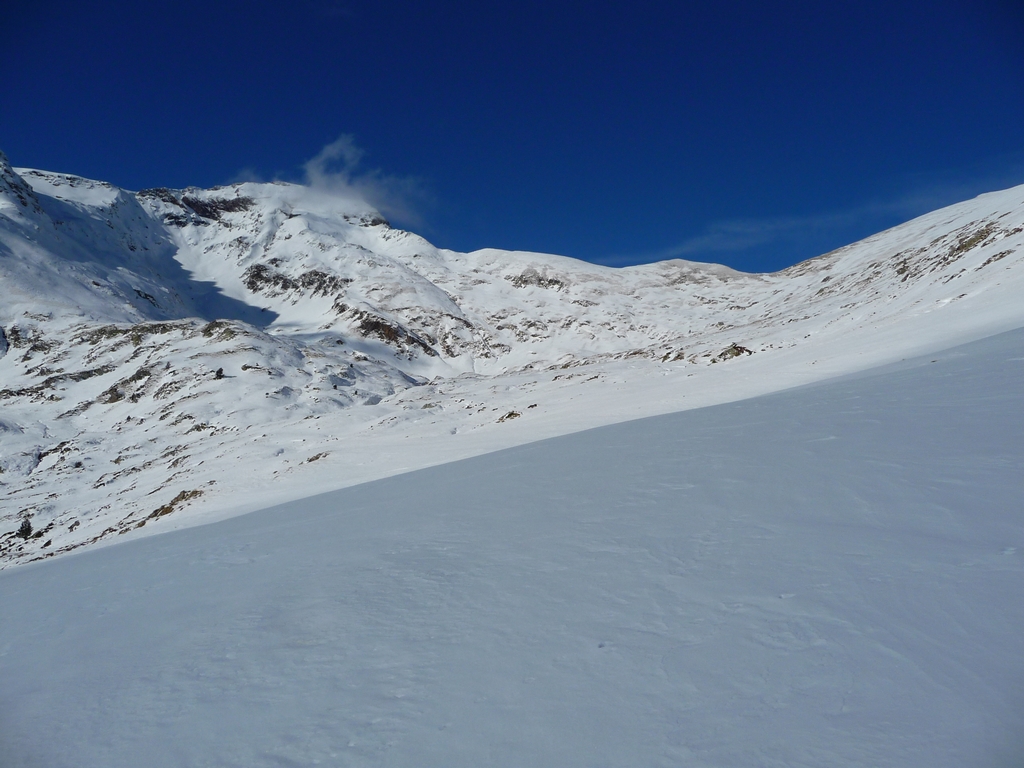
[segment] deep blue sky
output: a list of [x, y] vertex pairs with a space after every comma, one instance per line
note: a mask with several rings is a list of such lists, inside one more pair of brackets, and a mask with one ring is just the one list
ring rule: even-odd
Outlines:
[[107, 2], [6, 0], [0, 19], [0, 146], [14, 164], [76, 173], [128, 187], [214, 185], [245, 178], [303, 180], [303, 165], [344, 134], [365, 153], [353, 177], [401, 225], [414, 229], [441, 246], [464, 250], [490, 246], [552, 252], [621, 265], [677, 255], [757, 271], [777, 269], [834, 248], [939, 206], [992, 189], [1024, 182], [1024, 4], [1017, 0], [750, 2], [513, 3], [298, 0], [291, 2]]

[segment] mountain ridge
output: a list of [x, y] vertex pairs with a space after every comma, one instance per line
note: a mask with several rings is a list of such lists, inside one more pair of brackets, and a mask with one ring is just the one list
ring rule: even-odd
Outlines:
[[[393, 228], [373, 207], [314, 188], [278, 183], [131, 192], [72, 175], [17, 168], [0, 158], [0, 470], [0, 564], [22, 562], [125, 535], [133, 536], [300, 495], [601, 424], [735, 399], [861, 369], [1024, 325], [1020, 294], [1024, 277], [1024, 185], [957, 204], [777, 273], [747, 275], [722, 266], [677, 260], [624, 268], [604, 267], [554, 255], [485, 249], [466, 254], [436, 248], [420, 236]], [[16, 535], [23, 519], [30, 519], [36, 539]]]

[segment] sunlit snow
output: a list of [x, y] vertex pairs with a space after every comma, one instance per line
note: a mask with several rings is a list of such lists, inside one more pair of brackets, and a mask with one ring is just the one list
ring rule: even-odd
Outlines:
[[834, 381], [723, 405], [604, 427], [378, 481], [238, 517], [0, 572], [0, 762], [6, 768], [100, 768], [182, 766], [836, 766], [948, 768], [1019, 765], [1024, 751], [1024, 558], [1024, 387], [1024, 330]]
[[491, 250], [457, 254], [393, 228], [369, 205], [288, 183], [131, 192], [77, 176], [11, 167], [0, 154], [0, 569], [0, 768], [335, 765], [340, 766], [1018, 766], [1024, 754], [1024, 560], [1024, 186], [980, 196], [770, 276], [680, 260], [616, 270], [552, 255]]
[[[12, 167], [0, 155], [0, 568], [186, 526], [309, 495], [601, 425], [743, 399], [866, 369], [1024, 326], [1024, 186], [980, 196], [773, 275], [747, 275], [719, 266], [680, 260], [616, 270], [553, 255], [491, 250], [462, 254], [436, 248], [415, 234], [394, 229], [367, 205], [290, 184], [241, 184], [215, 189], [127, 191], [78, 176]], [[34, 536], [16, 536], [26, 519]]]

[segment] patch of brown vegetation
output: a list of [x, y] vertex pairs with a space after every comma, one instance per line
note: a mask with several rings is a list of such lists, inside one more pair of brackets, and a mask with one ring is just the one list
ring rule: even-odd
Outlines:
[[149, 514], [146, 520], [156, 519], [172, 513], [181, 505], [198, 497], [204, 494], [202, 490], [197, 489], [195, 490], [179, 492], [170, 502], [159, 507]]

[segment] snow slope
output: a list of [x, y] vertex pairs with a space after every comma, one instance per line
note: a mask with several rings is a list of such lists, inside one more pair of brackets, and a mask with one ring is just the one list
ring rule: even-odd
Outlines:
[[0, 572], [0, 763], [7, 768], [336, 765], [341, 766], [828, 766], [957, 768], [1019, 765], [1024, 753], [1024, 638], [1022, 478], [1024, 474], [1024, 331], [1017, 330], [923, 358], [776, 394], [583, 432], [370, 483], [213, 523]]
[[[557, 256], [488, 250], [465, 254], [437, 249], [416, 235], [394, 229], [366, 204], [291, 184], [243, 184], [214, 189], [128, 191], [81, 177], [13, 167], [0, 158], [0, 566], [67, 552], [82, 546], [151, 533], [594, 426], [745, 398], [878, 365], [1024, 326], [1024, 187], [983, 195], [773, 275], [746, 275], [718, 266], [677, 260], [625, 269], [606, 268]], [[15, 533], [27, 518], [38, 536], [25, 539]]]

